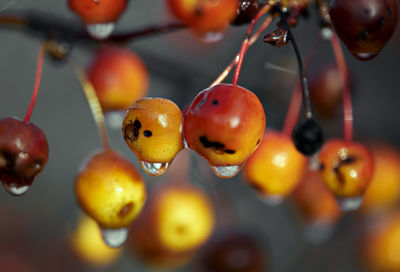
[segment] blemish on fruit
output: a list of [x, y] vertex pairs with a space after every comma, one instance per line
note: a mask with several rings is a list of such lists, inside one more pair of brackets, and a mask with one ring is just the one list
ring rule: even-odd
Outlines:
[[145, 137], [151, 137], [152, 136], [152, 132], [149, 130], [145, 130], [143, 134], [144, 134]]
[[227, 149], [226, 148], [225, 153], [230, 154], [234, 154], [235, 152], [235, 150]]
[[216, 105], [215, 106], [219, 104], [218, 100], [216, 99], [215, 98], [212, 102], [212, 105]]
[[121, 209], [118, 214], [118, 216], [123, 218], [124, 217], [129, 214], [132, 210], [134, 206], [133, 202], [130, 202], [127, 204], [122, 208]]
[[141, 127], [141, 125], [140, 121], [136, 119], [133, 124], [133, 125], [131, 124], [125, 127], [125, 133], [126, 137], [132, 141], [136, 141], [138, 139], [139, 135], [139, 131]]

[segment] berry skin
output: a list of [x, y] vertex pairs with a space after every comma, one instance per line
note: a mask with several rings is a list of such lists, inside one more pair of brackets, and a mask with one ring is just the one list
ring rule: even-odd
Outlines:
[[180, 186], [165, 187], [152, 194], [144, 212], [132, 226], [131, 231], [131, 244], [134, 251], [139, 257], [154, 266], [166, 266], [168, 267], [181, 265], [186, 262], [192, 257], [195, 250], [201, 246], [210, 237], [215, 225], [215, 216], [213, 207], [211, 201], [203, 191], [193, 186], [185, 185]]
[[105, 112], [109, 111], [126, 110], [133, 103], [147, 94], [148, 84], [148, 73], [145, 65], [138, 55], [129, 50], [116, 47], [104, 47], [98, 51], [92, 60], [87, 70], [88, 76], [98, 96], [102, 108]]
[[323, 133], [321, 128], [317, 122], [312, 118], [307, 118], [306, 120], [297, 124], [292, 133], [292, 140], [298, 151], [307, 156], [311, 156], [321, 149], [324, 140], [323, 137]]
[[42, 171], [48, 160], [48, 156], [49, 150], [47, 140], [45, 135], [41, 129], [31, 123], [26, 123], [15, 118], [5, 118], [0, 121], [0, 179], [8, 192], [13, 195], [23, 195], [32, 184], [36, 176]]
[[370, 184], [364, 196], [363, 203], [360, 210], [365, 213], [375, 213], [387, 210], [396, 206], [400, 197], [400, 154], [394, 147], [382, 145], [378, 145], [371, 148], [375, 163], [375, 170]]
[[128, 110], [123, 121], [122, 130], [125, 141], [141, 162], [142, 161], [149, 163], [170, 163], [183, 148], [182, 123], [183, 119], [182, 114], [177, 105], [168, 99], [158, 98], [144, 98], [135, 102]]
[[122, 252], [121, 248], [111, 248], [104, 243], [101, 232], [97, 223], [91, 218], [87, 216], [82, 216], [79, 221], [76, 229], [69, 239], [71, 247], [74, 252], [79, 258], [88, 263], [95, 266], [104, 266], [108, 265], [112, 263], [120, 256]]
[[236, 16], [232, 22], [230, 23], [233, 25], [239, 26], [241, 25], [250, 23], [255, 17], [257, 14], [261, 6], [258, 0], [239, 0], [239, 5], [236, 11]]
[[297, 151], [289, 136], [279, 132], [270, 130], [266, 132], [260, 145], [251, 157], [247, 161], [244, 169], [244, 173], [247, 183], [255, 188], [260, 195], [265, 197], [272, 196], [277, 196], [284, 197], [291, 193], [302, 179], [307, 163], [307, 158]]
[[248, 90], [242, 87], [229, 84], [219, 84], [203, 91], [197, 95], [189, 107], [186, 114], [184, 122], [184, 132], [188, 146], [207, 159], [211, 166], [225, 166], [242, 165], [255, 150], [261, 141], [265, 128], [265, 114], [261, 103], [255, 94]]
[[340, 218], [342, 214], [340, 209], [333, 195], [325, 186], [320, 173], [317, 171], [308, 171], [299, 185], [294, 191], [292, 197], [294, 203], [303, 221], [309, 226], [322, 225], [331, 225], [336, 223]]
[[114, 150], [105, 150], [91, 157], [77, 177], [75, 183], [75, 190], [78, 201], [85, 212], [98, 222], [101, 227], [109, 229], [117, 229], [127, 227], [135, 219], [142, 209], [146, 198], [146, 189], [143, 180], [136, 169], [131, 162]]
[[367, 148], [360, 144], [337, 139], [326, 142], [319, 155], [319, 157], [321, 164], [321, 172], [325, 183], [328, 187], [338, 198], [357, 197], [361, 197], [366, 190], [371, 180], [374, 170], [374, 160], [372, 155]]
[[68, 0], [69, 8], [79, 15], [83, 21], [87, 24], [93, 24], [114, 22], [117, 21], [120, 16], [124, 11], [127, 5], [127, 0]]
[[398, 12], [396, 0], [334, 0], [331, 4], [329, 11], [332, 23], [337, 33], [354, 57], [363, 60], [368, 60], [374, 58], [383, 48], [390, 39], [396, 27], [398, 19]]
[[167, 0], [167, 4], [170, 10], [173, 15], [191, 28], [196, 34], [203, 35], [209, 32], [218, 32], [224, 30], [235, 17], [238, 6], [238, 0], [217, 0], [219, 1], [211, 0]]

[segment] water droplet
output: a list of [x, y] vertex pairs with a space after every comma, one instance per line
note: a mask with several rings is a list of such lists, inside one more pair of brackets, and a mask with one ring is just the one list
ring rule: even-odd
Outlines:
[[277, 206], [283, 203], [285, 199], [283, 196], [279, 195], [267, 195], [263, 194], [261, 198], [264, 203], [270, 206]]
[[321, 37], [325, 40], [330, 40], [332, 38], [333, 34], [332, 29], [329, 27], [322, 27], [320, 30]]
[[349, 197], [345, 198], [337, 198], [336, 200], [340, 207], [343, 212], [355, 211], [356, 210], [361, 206], [362, 202], [362, 197]]
[[188, 150], [189, 147], [185, 138], [184, 136], [183, 138], [183, 142], [184, 148], [187, 148]]
[[26, 193], [30, 187], [31, 186], [26, 185], [24, 186], [16, 187], [15, 184], [12, 183], [12, 184], [4, 186], [8, 193], [15, 196], [20, 196]]
[[121, 129], [124, 117], [124, 112], [122, 111], [110, 111], [112, 112], [107, 112], [105, 115], [105, 119], [108, 127], [112, 129], [116, 129], [120, 130]]
[[234, 166], [212, 166], [212, 168], [216, 175], [222, 178], [230, 178], [234, 176], [240, 171], [241, 167], [242, 166], [236, 165], [232, 165]]
[[115, 28], [115, 23], [113, 22], [109, 22], [111, 23], [104, 23], [92, 24], [86, 25], [86, 29], [88, 33], [92, 38], [99, 39], [105, 39], [109, 37], [114, 30]]
[[168, 168], [169, 168], [170, 164], [169, 162], [165, 163], [151, 163], [143, 161], [140, 162], [142, 167], [148, 174], [157, 176], [160, 175], [164, 174]]
[[113, 248], [117, 248], [122, 246], [123, 243], [127, 240], [128, 234], [128, 228], [112, 229], [101, 228], [101, 231], [104, 242], [109, 246]]
[[205, 43], [210, 44], [215, 43], [220, 41], [225, 37], [224, 32], [220, 32], [216, 31], [218, 32], [208, 32], [200, 36], [200, 40]]
[[370, 60], [374, 58], [378, 55], [378, 53], [374, 53], [375, 52], [371, 53], [354, 53], [353, 55], [358, 59], [364, 61]]
[[303, 235], [305, 240], [309, 243], [313, 245], [318, 245], [323, 243], [330, 239], [332, 237], [334, 230], [334, 225], [329, 224], [320, 222], [317, 222], [306, 226], [303, 230]]

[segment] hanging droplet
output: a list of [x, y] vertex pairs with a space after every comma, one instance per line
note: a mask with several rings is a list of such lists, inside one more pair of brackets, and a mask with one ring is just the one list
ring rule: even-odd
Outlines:
[[17, 187], [14, 183], [13, 183], [9, 185], [5, 183], [3, 183], [4, 187], [5, 187], [6, 191], [12, 195], [16, 196], [20, 196], [26, 193], [30, 187], [31, 186], [26, 185]]
[[140, 161], [142, 167], [148, 174], [157, 176], [160, 175], [164, 174], [168, 168], [169, 168], [170, 164], [169, 162], [165, 163], [151, 163], [143, 161]]
[[362, 197], [349, 197], [345, 198], [337, 198], [336, 200], [340, 207], [343, 212], [348, 212], [357, 210], [361, 205], [362, 203]]
[[279, 195], [263, 195], [261, 199], [262, 199], [263, 202], [269, 206], [277, 206], [283, 203], [285, 198], [283, 196]]
[[104, 23], [92, 24], [86, 25], [86, 29], [88, 33], [92, 38], [99, 39], [105, 39], [109, 37], [114, 30], [115, 28], [115, 23], [113, 22], [109, 23]]
[[234, 166], [212, 166], [212, 168], [216, 175], [222, 178], [230, 178], [234, 176], [240, 171], [241, 167], [242, 166], [236, 165], [232, 165]]
[[205, 43], [210, 44], [215, 43], [220, 41], [225, 37], [224, 32], [220, 32], [216, 31], [218, 32], [208, 32], [200, 36], [200, 40]]
[[323, 223], [316, 222], [318, 223], [311, 224], [304, 227], [303, 232], [304, 239], [309, 243], [313, 245], [318, 245], [323, 243], [330, 239], [332, 237], [334, 230], [334, 225]]
[[112, 129], [121, 129], [125, 113], [122, 111], [110, 111], [112, 112], [107, 112], [105, 115], [105, 120], [108, 127]]
[[117, 248], [122, 246], [123, 243], [127, 240], [128, 234], [128, 228], [112, 229], [101, 228], [101, 231], [104, 242], [109, 246], [113, 248]]
[[320, 34], [323, 39], [325, 40], [329, 40], [331, 39], [333, 35], [333, 31], [332, 31], [331, 27], [322, 27], [320, 30]]
[[375, 52], [371, 53], [353, 53], [354, 56], [358, 59], [364, 61], [370, 60], [374, 58], [378, 55], [378, 53], [374, 53]]
[[271, 32], [264, 36], [264, 42], [265, 42], [277, 47], [282, 47], [286, 45], [289, 41], [288, 34], [287, 30], [283, 27], [279, 27], [279, 28]]

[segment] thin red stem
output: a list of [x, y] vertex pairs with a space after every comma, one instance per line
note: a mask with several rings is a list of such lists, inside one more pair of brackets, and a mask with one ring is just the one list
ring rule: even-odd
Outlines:
[[353, 119], [352, 100], [350, 91], [349, 76], [347, 67], [344, 56], [343, 51], [338, 38], [336, 34], [334, 33], [331, 40], [333, 50], [335, 57], [336, 62], [341, 76], [344, 83], [343, 92], [342, 97], [343, 95], [343, 111], [344, 125], [344, 139], [347, 141], [353, 141]]
[[42, 70], [45, 52], [46, 50], [47, 44], [46, 42], [41, 45], [38, 55], [36, 74], [33, 92], [29, 106], [26, 114], [24, 118], [24, 122], [29, 122], [36, 102], [41, 80]]
[[267, 6], [262, 7], [255, 17], [252, 21], [246, 32], [246, 36], [243, 42], [239, 53], [239, 57], [234, 75], [232, 83], [233, 85], [237, 85], [244, 57], [244, 56], [247, 51], [249, 47], [249, 43], [250, 37], [256, 24], [261, 18], [264, 15], [270, 10], [270, 5], [265, 5]]

